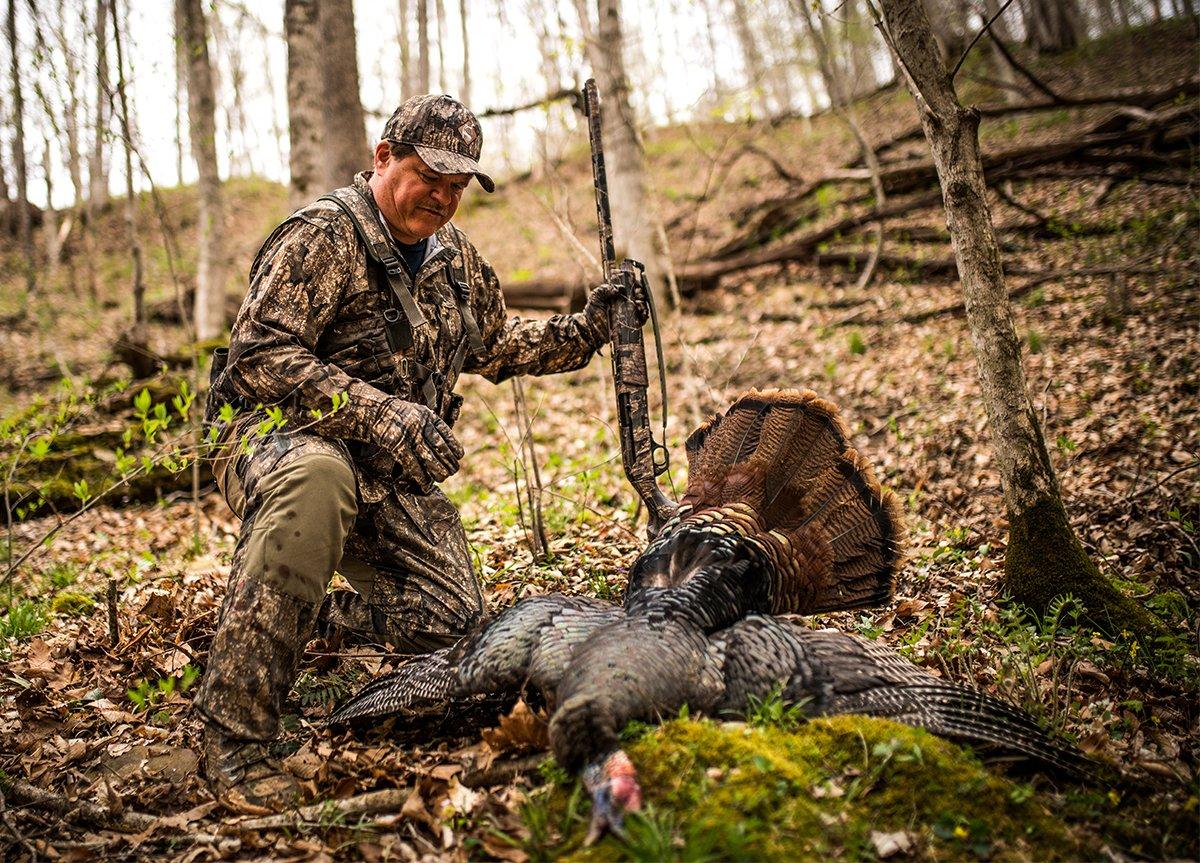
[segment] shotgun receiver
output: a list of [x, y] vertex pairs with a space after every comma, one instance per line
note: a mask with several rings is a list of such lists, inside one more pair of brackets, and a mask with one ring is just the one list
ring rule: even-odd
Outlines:
[[651, 428], [648, 403], [648, 370], [642, 330], [635, 304], [636, 293], [641, 289], [653, 313], [653, 302], [642, 263], [629, 259], [616, 262], [601, 132], [600, 100], [595, 80], [589, 79], [583, 89], [583, 110], [587, 116], [604, 281], [620, 289], [621, 297], [609, 307], [610, 352], [617, 402], [622, 459], [625, 475], [648, 509], [650, 538], [654, 538], [665, 523], [673, 517], [677, 506], [658, 486], [657, 477], [669, 468], [669, 453], [665, 446], [654, 438]]

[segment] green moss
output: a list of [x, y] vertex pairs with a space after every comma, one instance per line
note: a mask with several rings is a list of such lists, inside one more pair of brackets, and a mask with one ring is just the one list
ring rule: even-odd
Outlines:
[[82, 616], [90, 614], [96, 603], [93, 597], [79, 592], [66, 591], [56, 594], [50, 603], [50, 609], [55, 615], [70, 616]]
[[1086, 620], [1098, 629], [1111, 635], [1131, 632], [1147, 644], [1166, 633], [1165, 627], [1153, 614], [1124, 594], [1102, 575], [1087, 555], [1071, 528], [1061, 501], [1047, 497], [1020, 513], [1010, 513], [1010, 535], [1005, 557], [1005, 585], [1012, 597], [1038, 614], [1044, 614], [1056, 598], [1071, 595], [1083, 602]]
[[1030, 789], [987, 770], [967, 751], [920, 730], [865, 717], [836, 717], [813, 721], [792, 732], [776, 727], [752, 728], [741, 723], [675, 720], [629, 745], [628, 752], [639, 771], [647, 805], [644, 816], [630, 816], [628, 843], [609, 837], [590, 850], [581, 846], [588, 808], [570, 804], [574, 789], [561, 787], [550, 790], [543, 817], [565, 838], [553, 847], [536, 847], [534, 856], [548, 854], [583, 861], [663, 858], [663, 848], [672, 849], [668, 859], [748, 859], [778, 861], [826, 859], [876, 859], [871, 834], [907, 831], [916, 838], [910, 859], [1070, 859], [1088, 854]]

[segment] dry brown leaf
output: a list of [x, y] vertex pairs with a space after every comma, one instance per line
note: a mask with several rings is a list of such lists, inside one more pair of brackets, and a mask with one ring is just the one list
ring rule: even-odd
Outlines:
[[548, 748], [548, 727], [545, 719], [532, 711], [522, 698], [516, 704], [508, 715], [501, 718], [499, 727], [482, 731], [483, 740], [497, 753], [528, 748], [543, 749]]

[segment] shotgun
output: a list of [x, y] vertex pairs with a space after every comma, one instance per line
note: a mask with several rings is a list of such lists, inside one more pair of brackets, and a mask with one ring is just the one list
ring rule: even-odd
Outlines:
[[625, 474], [648, 510], [650, 539], [654, 538], [665, 523], [673, 517], [678, 505], [659, 488], [656, 478], [669, 468], [669, 452], [663, 444], [655, 439], [651, 428], [648, 401], [648, 370], [642, 329], [639, 323], [634, 297], [640, 288], [654, 312], [653, 298], [647, 284], [643, 264], [631, 259], [616, 262], [601, 132], [600, 101], [595, 79], [588, 79], [583, 90], [583, 110], [587, 117], [604, 281], [619, 288], [622, 297], [609, 307], [610, 351], [617, 401], [622, 460]]

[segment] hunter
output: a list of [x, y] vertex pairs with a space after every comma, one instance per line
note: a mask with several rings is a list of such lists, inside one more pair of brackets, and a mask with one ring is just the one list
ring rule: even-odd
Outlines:
[[[268, 754], [306, 645], [314, 633], [347, 632], [403, 652], [422, 653], [451, 644], [480, 621], [484, 606], [459, 513], [436, 484], [457, 471], [464, 452], [452, 430], [463, 399], [453, 391], [460, 372], [476, 373], [495, 383], [522, 374], [540, 375], [581, 369], [608, 338], [608, 308], [619, 293], [608, 284], [592, 291], [583, 312], [537, 320], [508, 319], [496, 272], [451, 220], [472, 177], [490, 194], [496, 186], [479, 166], [483, 134], [476, 116], [449, 95], [424, 95], [405, 101], [390, 118], [374, 151], [373, 169], [288, 217], [266, 240], [249, 270], [249, 290], [231, 332], [227, 364], [214, 377], [207, 414], [221, 434], [214, 470], [220, 490], [242, 522], [217, 629], [196, 704], [204, 720], [205, 773], [216, 795], [228, 805], [247, 812], [278, 811], [298, 801], [298, 782]], [[261, 438], [262, 406], [278, 408], [286, 422]], [[336, 569], [355, 589], [326, 592]]]

